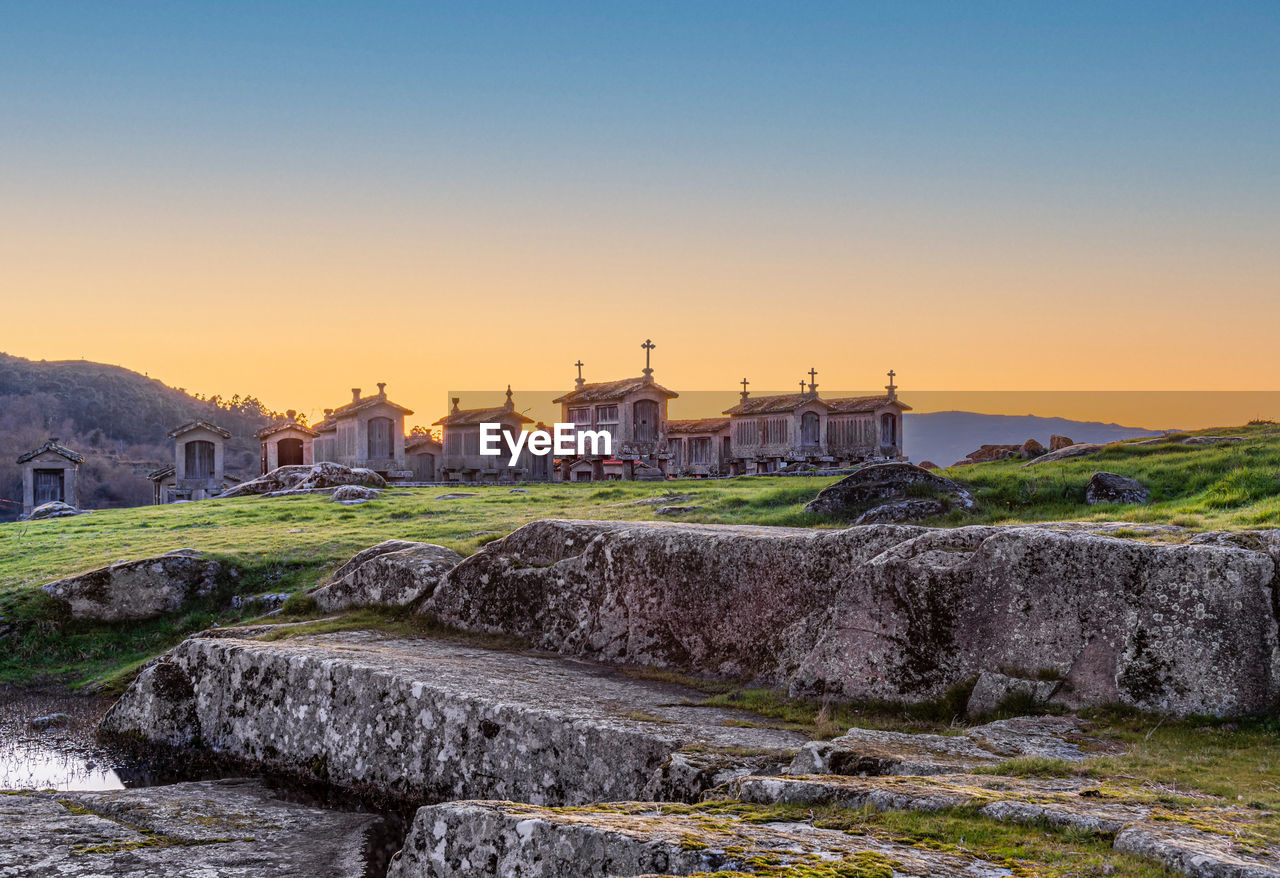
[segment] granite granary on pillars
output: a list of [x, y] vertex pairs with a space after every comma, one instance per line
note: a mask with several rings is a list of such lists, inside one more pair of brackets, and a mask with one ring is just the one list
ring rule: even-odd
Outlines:
[[666, 423], [669, 400], [678, 397], [677, 393], [655, 383], [649, 357], [656, 345], [649, 339], [640, 346], [645, 350], [646, 364], [640, 377], [597, 383], [587, 383], [582, 376], [582, 362], [575, 363], [578, 373], [575, 390], [553, 400], [562, 406], [561, 422], [574, 424], [575, 429], [609, 433], [612, 443], [612, 455], [590, 454], [561, 461], [561, 477], [566, 480], [601, 480], [612, 477], [626, 479], [667, 477], [671, 455], [667, 447]]
[[385, 383], [379, 383], [377, 395], [362, 397], [360, 388], [352, 388], [352, 401], [338, 409], [325, 409], [325, 418], [314, 426], [315, 436], [311, 445], [314, 463], [331, 462], [354, 468], [358, 467], [370, 469], [389, 479], [410, 479], [414, 475], [407, 467], [405, 447], [404, 421], [413, 411], [388, 399]]
[[443, 444], [428, 433], [424, 435], [411, 435], [406, 440], [406, 464], [413, 474], [412, 479], [417, 482], [433, 482], [442, 478], [440, 474], [443, 455]]
[[22, 468], [22, 517], [27, 518], [35, 508], [50, 502], [61, 502], [71, 506], [77, 506], [76, 480], [79, 466], [85, 459], [82, 455], [59, 444], [58, 437], [53, 437], [39, 447], [20, 456], [16, 461]]
[[514, 465], [510, 461], [510, 450], [506, 437], [499, 442], [497, 455], [481, 455], [481, 424], [498, 424], [503, 435], [513, 437], [523, 431], [525, 425], [532, 424], [533, 420], [515, 409], [512, 389], [508, 386], [506, 403], [500, 407], [460, 410], [460, 398], [453, 398], [450, 414], [434, 423], [443, 429], [442, 479], [467, 482], [550, 481], [553, 473], [553, 457], [549, 454], [532, 454], [526, 442]]
[[809, 369], [809, 383], [801, 381], [798, 393], [752, 397], [747, 389], [749, 382], [744, 378], [740, 403], [724, 412], [730, 418], [731, 469], [734, 474], [758, 474], [776, 472], [799, 467], [839, 467], [873, 459], [902, 459], [902, 413], [911, 408], [896, 397], [895, 372], [890, 371], [886, 395], [824, 399], [819, 395], [816, 369]]
[[313, 461], [313, 441], [316, 436], [316, 432], [298, 420], [296, 411], [291, 410], [286, 413], [286, 419], [272, 424], [260, 430], [255, 434], [261, 443], [261, 473], [265, 474], [281, 466], [300, 465], [310, 465]]
[[671, 455], [668, 472], [678, 477], [698, 477], [730, 475], [732, 455], [730, 431], [730, 418], [726, 417], [681, 420], [668, 420], [667, 425], [667, 447]]
[[154, 471], [147, 476], [153, 483], [153, 502], [157, 504], [201, 500], [217, 496], [241, 479], [226, 474], [224, 466], [225, 442], [231, 435], [228, 431], [207, 422], [198, 420], [189, 422], [171, 431], [167, 436], [174, 441], [174, 464]]

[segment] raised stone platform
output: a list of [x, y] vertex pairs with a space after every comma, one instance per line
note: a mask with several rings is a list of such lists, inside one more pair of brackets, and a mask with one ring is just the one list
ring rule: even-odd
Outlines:
[[543, 804], [575, 804], [605, 800], [691, 800], [730, 777], [753, 770], [781, 771], [806, 739], [795, 732], [733, 725], [762, 719], [736, 711], [678, 705], [701, 694], [681, 687], [632, 679], [611, 668], [566, 658], [497, 651], [437, 640], [394, 638], [368, 632], [352, 632], [270, 641], [213, 636], [191, 638], [145, 670], [102, 722], [101, 732], [178, 746], [203, 748], [279, 770], [318, 775], [335, 784], [420, 801], [471, 798], [499, 798]]

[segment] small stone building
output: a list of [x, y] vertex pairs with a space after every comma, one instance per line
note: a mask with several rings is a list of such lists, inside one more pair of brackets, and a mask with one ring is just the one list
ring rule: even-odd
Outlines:
[[550, 481], [553, 468], [553, 455], [534, 455], [524, 445], [515, 465], [510, 465], [510, 451], [504, 438], [499, 444], [500, 453], [496, 456], [481, 455], [480, 450], [480, 424], [499, 423], [503, 434], [513, 436], [521, 432], [532, 419], [515, 410], [512, 390], [508, 386], [506, 403], [500, 407], [465, 410], [460, 409], [460, 398], [453, 398], [451, 413], [433, 424], [443, 428], [442, 480], [472, 482], [523, 481]]
[[79, 466], [85, 459], [82, 455], [59, 444], [58, 437], [53, 437], [38, 448], [24, 454], [17, 459], [17, 463], [22, 466], [22, 517], [28, 517], [35, 508], [50, 502], [62, 502], [72, 506], [77, 506], [76, 480]]
[[429, 435], [409, 437], [406, 441], [406, 463], [413, 474], [412, 479], [418, 482], [433, 482], [440, 479], [441, 464], [443, 453], [443, 444]]
[[404, 421], [413, 411], [387, 399], [385, 383], [378, 383], [378, 395], [362, 397], [360, 388], [352, 388], [352, 402], [336, 409], [325, 409], [325, 419], [315, 425], [311, 452], [314, 462], [331, 462], [350, 467], [368, 468], [389, 479], [408, 479], [414, 474], [406, 467]]
[[729, 475], [732, 457], [729, 417], [684, 420], [671, 420], [667, 422], [667, 447], [671, 455], [669, 471], [672, 475], [683, 477], [697, 477]]
[[[654, 346], [650, 340], [641, 345], [646, 351], [646, 365], [640, 377], [588, 384], [582, 377], [580, 361], [577, 365], [579, 372], [574, 390], [552, 401], [562, 406], [561, 422], [574, 424], [577, 429], [609, 433], [612, 438], [612, 458], [623, 462], [623, 478], [628, 480], [647, 476], [653, 471], [666, 476], [671, 455], [667, 447], [666, 425], [669, 400], [680, 395], [654, 382], [649, 355]], [[591, 464], [592, 480], [608, 479], [605, 463], [609, 455], [588, 455], [563, 461], [561, 467], [562, 479], [577, 480], [582, 469], [580, 461], [585, 460]]]
[[286, 413], [286, 419], [272, 424], [260, 430], [255, 434], [261, 443], [261, 473], [265, 474], [281, 466], [298, 465], [310, 465], [313, 461], [313, 441], [317, 435], [315, 431], [298, 421], [296, 412], [292, 410]]
[[167, 466], [148, 475], [154, 486], [153, 499], [159, 504], [183, 501], [195, 501], [217, 496], [240, 480], [225, 473], [225, 442], [231, 435], [228, 431], [204, 421], [197, 420], [186, 423], [167, 434], [174, 442], [174, 463], [171, 470]]

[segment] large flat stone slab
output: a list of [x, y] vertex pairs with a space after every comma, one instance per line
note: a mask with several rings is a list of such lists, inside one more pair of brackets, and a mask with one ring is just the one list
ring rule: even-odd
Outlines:
[[75, 878], [213, 878], [348, 878], [365, 874], [366, 837], [381, 819], [373, 815], [322, 810], [280, 800], [258, 781], [230, 780], [95, 793], [0, 793], [0, 875]]
[[632, 679], [609, 667], [552, 656], [504, 652], [438, 640], [396, 638], [369, 632], [353, 632], [270, 641], [224, 637], [212, 634], [187, 640], [144, 671], [101, 723], [101, 732], [183, 747], [207, 749], [279, 770], [317, 774], [338, 785], [372, 789], [414, 801], [494, 797], [540, 804], [574, 804], [603, 800], [691, 800], [728, 777], [754, 770], [781, 771], [806, 739], [793, 731], [725, 725], [761, 719], [741, 712], [679, 705], [700, 695], [682, 687]]
[[762, 864], [806, 866], [841, 863], [856, 864], [864, 869], [833, 874], [885, 875], [939, 878], [983, 878], [1012, 875], [1011, 871], [977, 859], [922, 849], [799, 822], [756, 822], [749, 818], [751, 807], [700, 812], [647, 803], [626, 803], [582, 809], [547, 809], [505, 802], [475, 801], [448, 803], [419, 809], [403, 849], [393, 862], [387, 878], [506, 878], [605, 878], [609, 876], [675, 875], [760, 871]]

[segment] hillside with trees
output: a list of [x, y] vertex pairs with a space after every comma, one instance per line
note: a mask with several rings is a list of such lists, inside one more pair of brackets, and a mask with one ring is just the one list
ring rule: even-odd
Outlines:
[[257, 472], [259, 451], [252, 433], [276, 417], [253, 396], [199, 397], [119, 366], [83, 361], [35, 361], [0, 353], [0, 520], [13, 520], [20, 510], [21, 474], [16, 457], [53, 437], [87, 457], [80, 470], [79, 501], [86, 509], [144, 505], [151, 501], [151, 487], [145, 473], [172, 461], [172, 447], [166, 437], [172, 428], [195, 418], [211, 421], [233, 433], [227, 445], [227, 472], [245, 477]]

